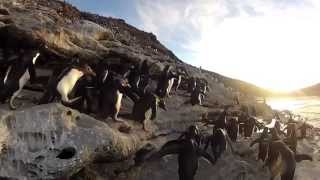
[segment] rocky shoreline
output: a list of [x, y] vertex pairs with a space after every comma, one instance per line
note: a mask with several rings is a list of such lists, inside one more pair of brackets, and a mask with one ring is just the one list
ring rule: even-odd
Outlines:
[[[216, 73], [202, 70], [184, 63], [158, 41], [155, 35], [141, 31], [127, 24], [123, 20], [103, 17], [89, 13], [81, 12], [69, 4], [55, 0], [12, 0], [8, 1], [0, 0], [0, 42], [7, 42], [8, 47], [14, 49], [19, 42], [24, 42], [28, 45], [32, 45], [40, 41], [45, 43], [47, 47], [43, 50], [37, 66], [37, 70], [41, 80], [36, 86], [27, 84], [34, 91], [26, 90], [21, 91], [24, 98], [17, 100], [24, 105], [16, 111], [10, 111], [7, 104], [0, 104], [0, 130], [1, 134], [0, 143], [0, 177], [7, 179], [83, 179], [142, 180], [151, 178], [154, 180], [177, 179], [177, 168], [176, 157], [163, 158], [157, 162], [147, 162], [139, 166], [135, 166], [134, 160], [136, 153], [148, 144], [152, 144], [155, 148], [160, 148], [164, 143], [175, 138], [189, 126], [196, 124], [205, 131], [211, 132], [210, 128], [205, 127], [201, 121], [202, 115], [210, 111], [219, 111], [226, 105], [234, 103], [234, 97], [238, 96], [242, 106], [253, 108], [257, 116], [269, 122], [273, 116], [273, 111], [267, 104], [256, 102], [256, 97], [264, 95], [262, 90], [247, 83], [225, 77]], [[207, 95], [202, 106], [192, 106], [184, 103], [190, 99], [182, 90], [174, 93], [166, 102], [168, 111], [161, 110], [157, 119], [150, 123], [150, 132], [141, 131], [141, 124], [128, 118], [124, 115], [130, 113], [133, 105], [131, 101], [124, 97], [120, 115], [131, 128], [130, 132], [125, 132], [121, 123], [116, 123], [108, 119], [101, 120], [91, 115], [83, 114], [57, 103], [35, 106], [33, 99], [39, 99], [44, 87], [43, 82], [48, 82], [48, 77], [53, 69], [60, 70], [71, 63], [71, 57], [78, 53], [81, 60], [94, 64], [101, 60], [118, 65], [126, 65], [130, 63], [146, 61], [153, 66], [150, 71], [152, 75], [158, 75], [165, 66], [184, 67], [190, 76], [205, 79], [211, 90]], [[269, 179], [269, 173], [267, 169], [262, 167], [262, 163], [255, 160], [256, 149], [249, 149], [250, 139], [241, 138], [233, 146], [240, 152], [249, 152], [244, 157], [235, 155], [227, 151], [214, 167], [201, 160], [196, 179], [237, 179], [241, 177], [248, 180], [261, 179]], [[313, 138], [299, 142], [298, 151], [310, 153], [317, 159], [319, 155], [317, 150], [319, 146], [317, 142], [320, 135], [316, 134]], [[310, 171], [316, 172], [319, 168], [316, 162], [304, 162], [298, 168], [297, 177], [301, 177]], [[75, 148], [75, 155], [67, 159], [58, 159], [58, 154], [71, 147]], [[0, 71], [8, 67], [3, 65], [5, 47], [1, 47], [0, 56]]]

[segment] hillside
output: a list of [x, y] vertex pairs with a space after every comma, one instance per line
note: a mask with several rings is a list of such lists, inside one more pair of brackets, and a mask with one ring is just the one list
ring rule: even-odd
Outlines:
[[[272, 111], [266, 104], [256, 103], [256, 96], [264, 96], [265, 90], [242, 81], [235, 80], [213, 72], [201, 71], [197, 68], [185, 63], [159, 42], [154, 34], [145, 32], [127, 24], [124, 20], [108, 17], [104, 17], [86, 12], [82, 12], [71, 5], [57, 0], [0, 0], [0, 63], [1, 77], [8, 66], [4, 59], [5, 50], [11, 52], [14, 59], [17, 50], [46, 44], [39, 49], [41, 55], [35, 66], [41, 80], [36, 86], [28, 84], [29, 90], [22, 90], [23, 97], [17, 101], [23, 105], [17, 110], [12, 112], [5, 103], [0, 105], [0, 131], [2, 135], [0, 139], [0, 178], [9, 179], [72, 179], [111, 179], [116, 180], [127, 179], [131, 180], [150, 179], [164, 179], [169, 177], [175, 180], [176, 171], [168, 174], [163, 169], [171, 170], [176, 168], [174, 159], [169, 159], [169, 164], [165, 161], [147, 163], [142, 166], [134, 166], [134, 158], [140, 150], [149, 145], [158, 149], [163, 143], [176, 137], [190, 125], [197, 124], [204, 131], [209, 130], [200, 123], [203, 114], [212, 111], [221, 111], [225, 105], [233, 104], [235, 95], [239, 97], [241, 105], [254, 108], [258, 116], [271, 119]], [[128, 98], [124, 98], [119, 117], [125, 120], [124, 124], [114, 122], [110, 119], [100, 119], [93, 114], [83, 114], [62, 105], [58, 102], [42, 105], [36, 105], [34, 101], [40, 99], [48, 79], [56, 70], [61, 70], [72, 63], [71, 59], [77, 54], [81, 60], [95, 67], [99, 61], [122, 66], [145, 61], [151, 66], [150, 75], [157, 75], [162, 71], [165, 65], [170, 65], [175, 69], [181, 67], [187, 70], [188, 77], [200, 77], [208, 81], [210, 91], [205, 98], [204, 106], [192, 106], [187, 103], [190, 97], [184, 90], [179, 90], [166, 99], [167, 111], [159, 110], [159, 114], [155, 120], [149, 123], [150, 131], [143, 131], [140, 123], [129, 118], [133, 104]], [[221, 179], [227, 170], [231, 180], [235, 178], [240, 174], [244, 174], [249, 179], [268, 179], [266, 170], [256, 169], [259, 163], [255, 161], [253, 155], [244, 158], [228, 153], [220, 160], [218, 166], [210, 167], [203, 160], [200, 164], [202, 170], [199, 174], [199, 180], [209, 176], [213, 179]], [[75, 155], [67, 159], [58, 158], [59, 153], [67, 150], [74, 147]], [[245, 144], [238, 142], [234, 144], [240, 149], [248, 146], [248, 140]], [[130, 131], [122, 130], [127, 127], [131, 127]], [[154, 78], [150, 84], [156, 84]], [[235, 106], [235, 112], [241, 107]], [[231, 159], [235, 163], [229, 163]], [[34, 89], [38, 91], [29, 91]]]
[[302, 89], [296, 92], [297, 95], [301, 95], [314, 96], [319, 96], [320, 94], [320, 84], [318, 84], [308, 87]]

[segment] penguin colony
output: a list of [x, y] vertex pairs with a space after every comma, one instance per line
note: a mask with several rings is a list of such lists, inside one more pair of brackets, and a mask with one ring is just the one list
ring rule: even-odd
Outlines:
[[[157, 119], [158, 107], [167, 111], [165, 99], [180, 90], [190, 94], [190, 100], [186, 102], [193, 106], [198, 105], [202, 106], [208, 91], [210, 91], [208, 82], [205, 78], [190, 77], [184, 67], [178, 67], [174, 68], [167, 64], [158, 75], [151, 74], [149, 70], [152, 65], [145, 61], [140, 64], [134, 64], [124, 67], [115, 66], [104, 61], [91, 65], [82, 61], [79, 56], [75, 55], [68, 66], [61, 70], [54, 71], [46, 85], [42, 96], [36, 104], [45, 104], [53, 102], [60, 102], [66, 106], [76, 109], [81, 112], [96, 116], [105, 120], [110, 117], [116, 122], [124, 122], [119, 115], [123, 97], [129, 97], [134, 104], [132, 110], [131, 119], [141, 122], [144, 131], [148, 131], [146, 121]], [[239, 136], [250, 138], [255, 130], [263, 130], [259, 137], [251, 142], [250, 147], [259, 144], [259, 152], [258, 157], [270, 171], [273, 179], [280, 175], [281, 180], [293, 180], [296, 163], [305, 160], [313, 160], [310, 156], [298, 153], [296, 149], [298, 137], [296, 131], [301, 130], [301, 138], [305, 138], [307, 130], [312, 127], [305, 123], [299, 129], [291, 117], [287, 125], [287, 135], [282, 131], [286, 129], [281, 129], [279, 114], [275, 113], [275, 127], [266, 126], [255, 118], [255, 113], [250, 114], [247, 107], [241, 107], [237, 113], [232, 112], [231, 107], [238, 107], [242, 105], [236, 97], [234, 104], [225, 106], [222, 112], [209, 112], [203, 116], [203, 122], [207, 125], [213, 125], [212, 135], [203, 135], [197, 126], [191, 126], [177, 139], [167, 142], [160, 150], [143, 153], [145, 157], [139, 158], [141, 162], [157, 159], [168, 154], [178, 154], [179, 170], [179, 180], [193, 180], [198, 167], [198, 158], [203, 157], [213, 164], [221, 157], [228, 147], [235, 153], [231, 143], [237, 141]], [[24, 48], [18, 51], [18, 56], [11, 58], [9, 52], [4, 52], [5, 56], [1, 69], [7, 69], [0, 74], [0, 103], [9, 102], [9, 106], [13, 111], [19, 107], [14, 103], [27, 83], [33, 84], [37, 81], [36, 68], [38, 60], [42, 54], [43, 44], [29, 49]], [[75, 153], [69, 149], [57, 156], [63, 158], [72, 157]], [[157, 81], [156, 88], [152, 88], [151, 81]], [[207, 150], [210, 144], [211, 154]]]

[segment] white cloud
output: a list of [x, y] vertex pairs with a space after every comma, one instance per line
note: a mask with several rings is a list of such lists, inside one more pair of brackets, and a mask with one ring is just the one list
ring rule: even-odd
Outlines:
[[184, 59], [193, 64], [233, 77], [248, 81], [264, 87], [282, 90], [290, 90], [320, 82], [320, 74], [319, 68], [320, 51], [316, 48], [320, 47], [320, 3], [316, 0], [270, 0], [266, 1], [256, 0], [188, 0], [184, 1], [180, 0], [173, 1], [169, 0], [147, 1], [140, 0], [137, 4], [137, 10], [142, 22], [142, 28], [155, 33], [161, 41], [170, 46], [176, 46], [179, 52], [185, 51], [190, 53], [194, 59]]

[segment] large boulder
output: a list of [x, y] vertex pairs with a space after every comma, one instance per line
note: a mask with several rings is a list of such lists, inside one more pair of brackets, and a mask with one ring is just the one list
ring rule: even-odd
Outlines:
[[[21, 179], [55, 179], [63, 177], [68, 177], [87, 165], [93, 162], [112, 162], [124, 160], [139, 149], [142, 143], [141, 139], [137, 134], [133, 135], [125, 135], [115, 129], [110, 128], [106, 123], [96, 120], [84, 114], [80, 114], [77, 112], [58, 104], [47, 104], [49, 105], [37, 106], [25, 110], [14, 112], [1, 111], [0, 129], [1, 135], [0, 176], [5, 177]], [[69, 153], [62, 159], [57, 157], [60, 153], [67, 152], [72, 148], [76, 153]]]

